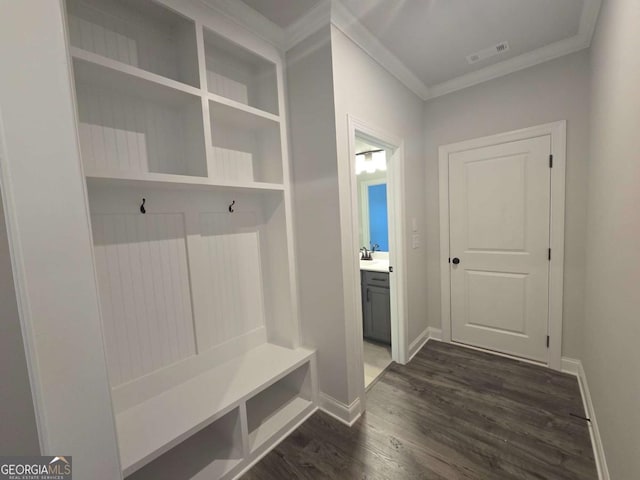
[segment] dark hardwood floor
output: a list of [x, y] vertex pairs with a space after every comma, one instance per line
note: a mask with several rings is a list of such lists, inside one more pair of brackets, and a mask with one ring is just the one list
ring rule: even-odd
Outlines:
[[570, 414], [585, 415], [576, 378], [544, 368], [448, 344], [430, 341], [407, 366], [393, 364], [367, 395], [367, 411], [351, 429], [323, 413], [316, 413], [245, 475], [242, 480], [326, 479], [598, 479], [587, 422]]

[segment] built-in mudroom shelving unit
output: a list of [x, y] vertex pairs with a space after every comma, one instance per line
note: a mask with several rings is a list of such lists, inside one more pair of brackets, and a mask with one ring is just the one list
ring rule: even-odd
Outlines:
[[76, 90], [79, 137], [88, 190], [105, 345], [123, 475], [132, 479], [234, 478], [316, 409], [315, 352], [299, 345], [283, 83], [282, 54], [198, 0], [67, 0], [67, 19]]

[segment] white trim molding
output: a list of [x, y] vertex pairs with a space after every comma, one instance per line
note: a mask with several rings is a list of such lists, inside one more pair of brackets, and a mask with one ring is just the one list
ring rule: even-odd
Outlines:
[[540, 48], [478, 70], [451, 79], [434, 85], [427, 85], [409, 68], [384, 46], [376, 36], [372, 33], [338, 0], [323, 0], [310, 11], [285, 30], [285, 48], [289, 49], [330, 22], [341, 31], [373, 59], [423, 100], [434, 98], [482, 83], [589, 47], [592, 39], [601, 5], [601, 0], [584, 0], [578, 31], [575, 35], [555, 42]]
[[340, 0], [322, 0], [303, 16], [287, 27], [283, 29], [240, 0], [199, 0], [204, 4], [223, 14], [237, 24], [259, 36], [283, 52], [287, 51], [323, 27], [332, 24], [340, 30], [367, 54], [420, 98], [426, 100], [444, 95], [488, 81], [590, 47], [602, 0], [584, 0], [578, 31], [575, 35], [495, 64], [448, 80], [434, 85], [427, 85], [408, 67], [400, 60], [344, 6]]
[[432, 341], [441, 341], [442, 333], [441, 329], [433, 327], [427, 327], [409, 346], [409, 359], [407, 363], [409, 363], [415, 356], [424, 346], [427, 342]]
[[390, 277], [392, 360], [402, 364], [407, 362], [408, 338], [407, 340], [408, 322], [406, 309], [407, 299], [406, 255], [404, 245], [405, 233], [404, 144], [403, 140], [395, 135], [348, 114], [347, 119], [348, 157], [343, 160], [338, 174], [341, 220], [343, 264], [342, 269], [345, 294], [344, 303], [346, 330], [348, 381], [350, 398], [359, 397], [362, 409], [366, 401], [366, 392], [364, 382], [364, 369], [361, 288], [361, 280], [358, 253], [360, 247], [359, 242], [359, 223], [357, 185], [357, 179], [355, 172], [356, 135], [366, 139], [369, 143], [380, 146], [388, 151], [387, 181], [389, 228], [389, 254], [390, 266], [394, 266], [394, 272]]
[[363, 405], [358, 397], [349, 405], [344, 403], [325, 393], [320, 392], [319, 397], [319, 408], [320, 410], [341, 422], [350, 427], [359, 419], [363, 411]]
[[316, 5], [306, 14], [290, 25], [284, 30], [285, 34], [284, 50], [287, 51], [322, 28], [330, 24], [331, 20], [331, 1], [322, 0]]
[[411, 342], [408, 349], [409, 363], [414, 357], [423, 347], [430, 339], [429, 333], [430, 327], [428, 327], [422, 332], [421, 332], [415, 340]]
[[548, 367], [561, 370], [562, 327], [563, 309], [565, 194], [566, 146], [566, 120], [551, 123], [465, 141], [439, 147], [439, 193], [440, 215], [440, 250], [442, 330], [442, 339], [447, 342], [452, 342], [450, 300], [449, 237], [449, 192], [448, 159], [450, 154], [471, 149], [516, 141], [547, 135], [551, 136], [551, 153], [553, 157], [553, 167], [551, 172], [550, 245], [552, 252], [549, 270], [549, 311], [548, 326], [549, 344], [547, 362]]
[[599, 480], [610, 480], [610, 478], [603, 445], [599, 430], [595, 411], [588, 386], [586, 374], [581, 361], [563, 356], [562, 361], [562, 372], [573, 375], [577, 377], [586, 417], [591, 420], [588, 423], [598, 474]]
[[601, 5], [601, 0], [584, 0], [584, 5], [582, 10], [578, 32], [573, 36], [495, 64], [432, 86], [428, 86], [428, 95], [422, 98], [426, 100], [444, 95], [531, 67], [544, 62], [588, 48], [591, 43]]
[[211, 8], [231, 21], [256, 35], [262, 39], [268, 42], [279, 50], [283, 50], [286, 43], [286, 34], [283, 29], [243, 2], [239, 0], [198, 0], [204, 5]]
[[339, 0], [332, 0], [331, 5], [331, 23], [342, 32], [374, 60], [378, 63], [416, 95], [423, 99], [429, 98], [429, 91], [427, 86], [402, 62], [392, 53], [366, 28], [359, 21]]

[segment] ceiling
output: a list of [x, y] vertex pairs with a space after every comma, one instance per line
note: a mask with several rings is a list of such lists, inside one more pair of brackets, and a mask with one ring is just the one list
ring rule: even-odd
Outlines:
[[[333, 0], [333, 5], [340, 7], [342, 24], [334, 18], [334, 8], [331, 13], [333, 23], [362, 47], [374, 58], [421, 97], [428, 98], [444, 94], [588, 47], [591, 39], [601, 0]], [[241, 0], [284, 30], [306, 31], [313, 27], [314, 7], [331, 0]], [[508, 42], [508, 50], [472, 64], [467, 61], [468, 56], [484, 49], [489, 49], [502, 42]], [[309, 19], [309, 28], [304, 22]]]
[[[427, 86], [438, 84], [470, 72], [522, 54], [577, 34], [584, 0], [396, 0], [343, 0], [343, 3], [378, 40], [401, 61]], [[510, 51], [472, 65], [467, 62], [465, 56], [507, 40]]]

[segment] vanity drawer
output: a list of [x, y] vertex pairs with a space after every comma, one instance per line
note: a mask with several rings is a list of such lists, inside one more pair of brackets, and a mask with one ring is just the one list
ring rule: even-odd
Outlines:
[[385, 272], [378, 272], [364, 271], [363, 274], [364, 278], [363, 279], [365, 285], [382, 287], [389, 288], [389, 273]]

